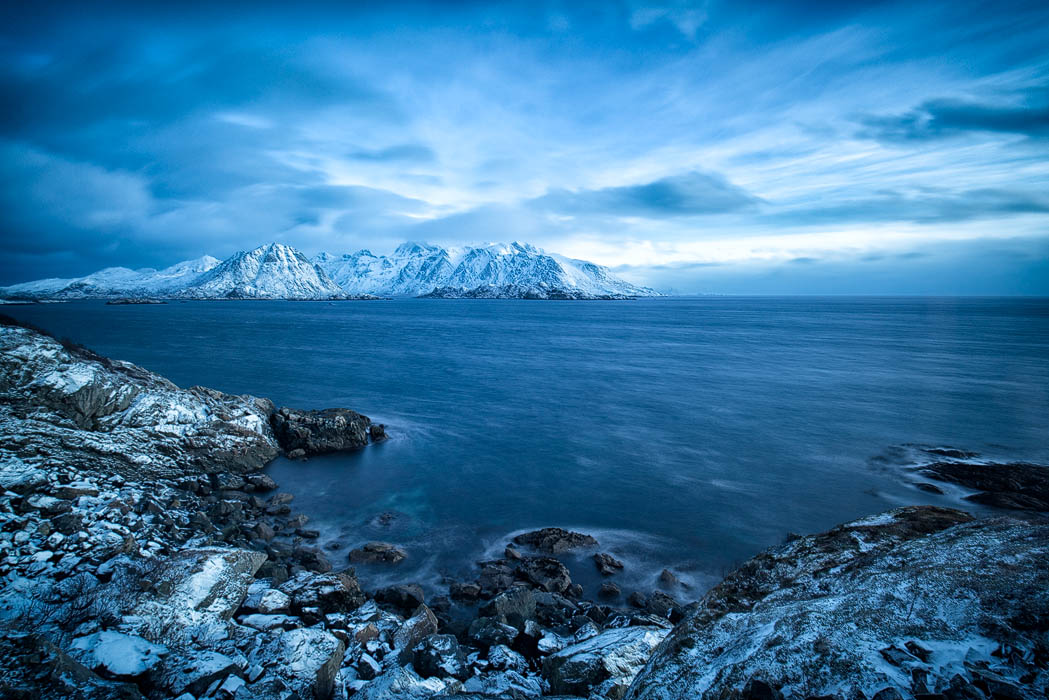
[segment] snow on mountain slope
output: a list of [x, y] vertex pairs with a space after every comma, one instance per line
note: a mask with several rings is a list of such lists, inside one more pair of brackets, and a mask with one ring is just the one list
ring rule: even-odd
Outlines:
[[110, 267], [80, 278], [64, 279], [54, 278], [19, 284], [0, 289], [0, 294], [12, 298], [66, 298], [70, 299], [94, 297], [141, 296], [167, 295], [177, 292], [207, 271], [219, 264], [219, 260], [209, 255], [196, 259], [182, 262], [159, 271], [149, 268], [134, 270], [122, 267]]
[[588, 262], [551, 254], [526, 243], [514, 242], [509, 244], [494, 244], [482, 247], [451, 250], [431, 245], [415, 243], [403, 243], [391, 256], [377, 256], [366, 250], [342, 256], [322, 254], [313, 259], [348, 293], [368, 293], [386, 295], [421, 295], [445, 287], [471, 290], [486, 286], [514, 286], [524, 288], [546, 287], [574, 291], [587, 295], [656, 296], [653, 290], [628, 283], [614, 276], [607, 268]]
[[343, 297], [344, 292], [321, 267], [311, 262], [300, 252], [288, 246], [276, 242], [249, 251], [238, 253], [201, 275], [197, 280], [180, 292], [179, 296], [205, 298], [313, 299]]
[[420, 243], [403, 243], [388, 257], [365, 250], [339, 256], [323, 253], [310, 260], [291, 246], [275, 243], [238, 253], [221, 262], [209, 255], [160, 270], [113, 267], [76, 279], [46, 279], [0, 288], [0, 297], [15, 299], [57, 299], [139, 297], [299, 299], [325, 299], [352, 295], [415, 296], [438, 290], [451, 291], [495, 287], [511, 289], [560, 289], [571, 297], [632, 296], [657, 296], [653, 290], [628, 283], [614, 276], [607, 267], [548, 253], [527, 243], [513, 243], [451, 249]]

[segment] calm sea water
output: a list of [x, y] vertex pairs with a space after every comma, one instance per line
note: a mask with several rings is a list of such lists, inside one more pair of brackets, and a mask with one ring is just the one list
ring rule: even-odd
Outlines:
[[[628, 563], [622, 587], [650, 588], [657, 571], [670, 566], [702, 588], [735, 564], [794, 532], [814, 532], [846, 520], [907, 503], [958, 504], [957, 496], [931, 496], [901, 481], [896, 464], [909, 460], [901, 444], [952, 445], [1000, 459], [1049, 460], [1049, 299], [702, 298], [601, 302], [556, 302], [408, 300], [345, 303], [201, 302], [116, 307], [89, 302], [2, 309], [101, 352], [140, 364], [184, 386], [201, 384], [236, 393], [254, 393], [297, 408], [350, 407], [388, 424], [392, 440], [357, 453], [273, 464], [269, 470], [323, 533], [323, 541], [344, 547], [331, 558], [342, 565], [346, 549], [373, 538], [403, 543], [412, 556], [394, 570], [362, 570], [367, 585], [415, 579], [435, 587], [442, 576], [466, 574], [474, 561], [500, 552], [509, 532], [555, 524], [589, 532]], [[579, 561], [572, 572], [591, 589], [597, 584], [591, 564]], [[386, 527], [375, 520], [384, 511], [397, 515]]]

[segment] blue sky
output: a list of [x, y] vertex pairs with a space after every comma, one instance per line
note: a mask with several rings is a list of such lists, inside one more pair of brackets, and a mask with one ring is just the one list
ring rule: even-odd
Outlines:
[[406, 239], [457, 245], [516, 239], [611, 266], [627, 278], [682, 293], [834, 293], [1049, 294], [1049, 6], [1043, 2], [949, 3], [657, 3], [635, 2], [384, 4], [376, 10], [343, 3], [254, 5], [250, 12], [217, 2], [199, 9], [157, 3], [51, 4], [34, 9], [5, 4], [0, 24], [0, 283], [85, 274], [108, 265], [159, 267], [207, 253], [220, 257], [275, 239], [309, 252], [388, 251]]

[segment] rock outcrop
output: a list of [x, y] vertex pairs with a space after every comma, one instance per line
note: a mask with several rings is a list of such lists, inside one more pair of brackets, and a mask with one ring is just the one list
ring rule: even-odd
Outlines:
[[378, 441], [385, 438], [384, 426], [373, 423], [368, 417], [347, 409], [336, 408], [305, 411], [283, 407], [272, 413], [271, 420], [274, 433], [281, 447], [288, 456], [294, 458], [362, 448], [371, 441]]
[[108, 359], [27, 328], [0, 323], [0, 433], [3, 437], [0, 458], [20, 458], [61, 466], [72, 463], [85, 468], [131, 476], [180, 475], [189, 472], [243, 472], [259, 470], [279, 453], [277, 443], [268, 421], [274, 407], [270, 401], [249, 396], [235, 396], [202, 387], [180, 389], [166, 379], [130, 363]]
[[[736, 697], [751, 681], [790, 697], [837, 696], [886, 698], [944, 692], [953, 697], [1041, 698], [1049, 685], [1045, 651], [1049, 624], [1049, 522], [1002, 519], [978, 521], [959, 511], [929, 507], [910, 507], [849, 523], [822, 534], [803, 537], [755, 557], [709, 592], [657, 649], [626, 695], [632, 700]], [[985, 689], [972, 694], [951, 694], [972, 687]]]

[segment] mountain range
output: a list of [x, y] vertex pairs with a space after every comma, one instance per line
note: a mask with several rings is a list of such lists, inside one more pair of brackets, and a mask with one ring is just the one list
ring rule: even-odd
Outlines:
[[[237, 253], [222, 261], [208, 255], [160, 270], [111, 267], [80, 278], [39, 280], [0, 288], [0, 297], [11, 299], [61, 299], [139, 297], [207, 299], [333, 299], [375, 296], [421, 296], [440, 289], [442, 297], [468, 297], [517, 296], [531, 298], [611, 298], [658, 295], [653, 290], [618, 279], [607, 267], [546, 252], [527, 243], [516, 242], [478, 247], [447, 248], [421, 243], [403, 243], [390, 255], [376, 255], [367, 250], [345, 255], [320, 254], [311, 259], [289, 245], [274, 243]], [[498, 295], [486, 292], [489, 288], [501, 290]]]

